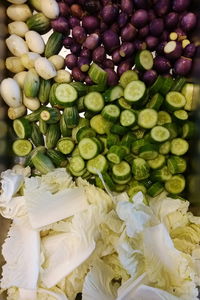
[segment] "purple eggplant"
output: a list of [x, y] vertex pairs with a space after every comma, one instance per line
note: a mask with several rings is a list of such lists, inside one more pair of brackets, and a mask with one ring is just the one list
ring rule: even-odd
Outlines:
[[85, 78], [85, 83], [88, 85], [93, 85], [94, 83], [90, 77], [89, 76], [88, 74]]
[[184, 57], [190, 58], [194, 57], [196, 51], [196, 47], [195, 44], [191, 43], [192, 44], [187, 45], [184, 49], [183, 53]]
[[156, 52], [157, 54], [162, 56], [163, 54], [164, 56], [164, 49], [167, 43], [167, 41], [162, 41], [161, 44], [160, 42], [156, 48]]
[[125, 58], [127, 58], [133, 55], [133, 54], [135, 50], [135, 48], [134, 43], [128, 42], [124, 42], [121, 46], [119, 51], [120, 55], [121, 56]]
[[93, 32], [98, 28], [99, 28], [100, 24], [99, 19], [97, 17], [93, 16], [84, 16], [82, 20], [82, 25], [88, 33], [92, 33]]
[[119, 78], [117, 74], [113, 69], [107, 68], [105, 70], [108, 76], [107, 78], [107, 82], [108, 86], [116, 86], [118, 84]]
[[89, 68], [91, 60], [90, 62], [90, 59], [87, 57], [79, 57], [78, 60], [77, 66], [79, 67], [82, 72], [87, 72]]
[[157, 72], [161, 74], [166, 73], [170, 70], [171, 66], [170, 61], [166, 58], [161, 56], [157, 56], [156, 58], [155, 56], [154, 63], [154, 67]]
[[75, 81], [77, 81], [84, 82], [86, 77], [85, 73], [80, 70], [80, 68], [76, 67], [75, 66], [72, 70], [72, 76]]
[[141, 8], [142, 9], [147, 9], [149, 5], [148, 4], [148, 0], [133, 0], [135, 7], [139, 9]]
[[150, 9], [148, 12], [148, 17], [150, 22], [156, 18], [156, 15], [153, 9]]
[[80, 20], [78, 18], [74, 17], [70, 17], [68, 20], [69, 24], [69, 27], [72, 29], [77, 26], [80, 26]]
[[149, 26], [147, 25], [138, 30], [138, 38], [143, 39], [148, 36], [149, 32]]
[[72, 35], [76, 42], [80, 44], [81, 44], [85, 41], [86, 37], [86, 33], [83, 27], [79, 26], [75, 26], [72, 30]]
[[83, 48], [82, 50], [81, 48], [80, 56], [83, 57], [88, 57], [90, 60], [91, 56], [91, 50], [90, 50], [87, 48]]
[[152, 51], [153, 49], [153, 52], [156, 48], [159, 42], [159, 39], [157, 37], [153, 36], [148, 36], [145, 40], [147, 47], [147, 49], [151, 50]]
[[78, 55], [80, 54], [81, 49], [81, 45], [75, 42], [73, 42], [73, 43], [70, 47], [71, 54], [72, 53]]
[[185, 15], [184, 15], [181, 21], [181, 28], [186, 32], [188, 32], [195, 28], [195, 27], [197, 23], [197, 18], [196, 14], [192, 13], [193, 12], [189, 12]]
[[174, 41], [170, 41], [165, 45], [164, 50], [164, 52], [167, 58], [171, 60], [177, 60], [182, 54], [183, 49], [182, 48], [182, 44], [180, 42]]
[[178, 13], [174, 12], [171, 12], [165, 16], [165, 27], [170, 30], [174, 29], [174, 27], [175, 29], [179, 21], [179, 17]]
[[154, 11], [155, 11], [157, 16], [162, 17], [166, 14], [167, 14], [170, 8], [170, 0], [160, 0], [156, 1], [156, 2], [154, 6]]
[[147, 49], [147, 45], [146, 42], [139, 40], [134, 40], [134, 42], [135, 50], [138, 51]]
[[81, 6], [82, 5], [76, 4], [72, 4], [70, 8], [71, 14], [73, 16], [79, 18], [77, 19], [82, 19], [82, 18], [84, 14], [84, 12]]
[[121, 64], [122, 58], [119, 52], [119, 49], [117, 49], [113, 51], [112, 54], [112, 59], [115, 65], [118, 65], [120, 62]]
[[164, 30], [161, 35], [160, 37], [160, 41], [168, 41], [169, 39], [169, 32], [165, 30]]
[[71, 48], [70, 47], [73, 43], [73, 39], [71, 37], [68, 37], [64, 38], [63, 42], [63, 46], [67, 49]]
[[103, 44], [105, 48], [108, 53], [112, 53], [112, 51], [119, 47], [120, 43], [119, 37], [118, 34], [117, 34], [111, 30], [107, 30], [102, 34], [102, 38]]
[[101, 7], [100, 1], [96, 0], [87, 0], [85, 3], [84, 7], [87, 12], [91, 14], [94, 14], [99, 12]]
[[128, 15], [132, 15], [133, 11], [133, 1], [131, 0], [121, 0], [121, 11], [127, 14]]
[[143, 9], [138, 9], [140, 10], [135, 11], [131, 19], [131, 23], [137, 28], [138, 28], [138, 29], [143, 27], [147, 24], [149, 20], [149, 16], [147, 11]]
[[137, 34], [137, 29], [130, 23], [128, 23], [123, 29], [122, 27], [121, 33], [121, 37], [122, 41], [128, 41], [126, 42], [132, 41], [133, 41], [133, 40]]
[[175, 63], [174, 66], [174, 70], [175, 74], [183, 76], [189, 75], [187, 74], [191, 71], [192, 65], [192, 60], [191, 58], [183, 57], [184, 56], [180, 57]]
[[118, 34], [120, 33], [120, 28], [118, 23], [113, 23], [110, 28], [112, 31]]
[[101, 20], [99, 29], [101, 33], [102, 33], [108, 29], [108, 25], [104, 22]]
[[60, 14], [60, 16], [67, 17], [70, 15], [70, 9], [68, 4], [63, 2], [58, 2]]
[[128, 15], [126, 13], [122, 12], [118, 15], [118, 17], [117, 22], [120, 28], [122, 28], [127, 24], [128, 20]]
[[187, 38], [187, 36], [185, 32], [180, 28], [176, 28], [174, 32], [176, 33], [178, 37], [176, 38], [180, 41], [181, 41]]
[[98, 34], [97, 33], [93, 33], [88, 36], [87, 37], [84, 43], [83, 44], [84, 47], [88, 49], [93, 50], [98, 46], [100, 42], [100, 38]]
[[182, 12], [186, 10], [187, 10], [187, 9], [189, 6], [191, 1], [189, 0], [173, 0], [172, 3], [172, 9], [177, 12]]
[[102, 18], [105, 23], [111, 24], [117, 19], [119, 11], [117, 6], [115, 5], [109, 4], [105, 6], [104, 6], [101, 12]]
[[103, 63], [106, 58], [106, 52], [104, 47], [102, 46], [97, 47], [94, 51], [93, 50], [92, 57], [93, 61], [97, 63]]
[[65, 58], [65, 65], [66, 65], [68, 69], [72, 70], [73, 68], [77, 66], [77, 64], [78, 60], [76, 55], [72, 54], [68, 54]]
[[126, 61], [122, 61], [119, 65], [117, 69], [117, 73], [119, 77], [126, 71], [132, 69], [133, 63], [129, 60], [124, 60]]
[[156, 36], [160, 36], [161, 32], [162, 33], [164, 29], [164, 23], [163, 19], [159, 18], [157, 18], [151, 21], [149, 26], [151, 35]]
[[63, 0], [63, 2], [70, 6], [76, 1], [73, 0]]
[[61, 16], [56, 19], [51, 21], [51, 27], [56, 31], [61, 33], [68, 34], [69, 32], [69, 25], [67, 19], [64, 17]]
[[114, 62], [110, 59], [105, 59], [107, 60], [103, 61], [103, 68], [105, 69], [109, 68], [107, 69], [114, 69], [114, 65], [115, 67]]
[[142, 76], [144, 82], [149, 86], [150, 86], [154, 83], [158, 76], [157, 72], [154, 70], [148, 70], [143, 74], [143, 78]]

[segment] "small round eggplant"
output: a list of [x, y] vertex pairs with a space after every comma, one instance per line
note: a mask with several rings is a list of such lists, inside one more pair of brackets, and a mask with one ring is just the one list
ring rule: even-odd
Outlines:
[[179, 42], [180, 41], [181, 41], [187, 38], [187, 36], [185, 32], [180, 28], [176, 28], [174, 32], [177, 34]]
[[56, 31], [61, 33], [68, 34], [69, 32], [69, 25], [67, 19], [64, 17], [61, 16], [56, 19], [51, 21], [51, 27]]
[[68, 37], [64, 38], [63, 42], [63, 46], [67, 49], [71, 48], [70, 47], [73, 43], [73, 39], [71, 37]]
[[183, 49], [182, 48], [182, 44], [180, 42], [174, 41], [170, 41], [165, 45], [164, 49], [164, 52], [166, 56], [169, 60], [177, 60], [182, 54]]
[[141, 39], [143, 39], [148, 36], [149, 32], [149, 26], [147, 25], [138, 30], [138, 37]]
[[105, 48], [108, 53], [112, 53], [112, 51], [119, 47], [120, 43], [119, 37], [118, 34], [117, 34], [111, 30], [107, 30], [103, 33], [102, 38], [103, 44]]
[[75, 40], [77, 43], [81, 44], [85, 41], [86, 37], [86, 33], [83, 27], [79, 26], [75, 26], [72, 30], [72, 36]]
[[155, 56], [154, 63], [154, 67], [157, 72], [161, 74], [166, 73], [170, 70], [171, 66], [170, 61], [166, 58], [161, 56], [157, 56], [156, 58]]
[[119, 65], [117, 69], [117, 73], [119, 77], [126, 71], [132, 69], [133, 63], [129, 60], [125, 60], [127, 61], [122, 61]]
[[80, 56], [83, 57], [88, 57], [90, 60], [91, 56], [91, 50], [90, 50], [87, 48], [83, 48], [80, 53]]
[[158, 75], [156, 71], [154, 70], [147, 70], [143, 75], [143, 81], [149, 86], [150, 86], [154, 83], [157, 78]]
[[85, 83], [88, 85], [93, 85], [94, 84], [92, 80], [89, 76], [88, 74], [85, 78]]
[[70, 9], [68, 4], [63, 2], [58, 2], [60, 14], [61, 16], [68, 17], [70, 14]]
[[119, 11], [117, 6], [115, 5], [109, 4], [105, 6], [104, 6], [101, 12], [102, 18], [105, 23], [111, 24], [117, 19]]
[[197, 22], [197, 18], [196, 14], [192, 13], [193, 12], [189, 12], [185, 15], [184, 15], [181, 21], [181, 28], [186, 32], [188, 32], [192, 30], [196, 26]]
[[95, 14], [95, 13], [99, 12], [99, 11], [101, 7], [100, 2], [97, 0], [87, 0], [85, 3], [84, 7], [87, 12], [91, 14]]
[[161, 35], [160, 37], [160, 41], [168, 41], [169, 39], [169, 32], [165, 30], [164, 30]]
[[138, 29], [143, 27], [147, 24], [149, 20], [149, 16], [147, 11], [143, 9], [138, 9], [140, 10], [135, 11], [131, 19], [131, 23], [137, 28], [138, 28]]
[[122, 27], [121, 33], [121, 37], [122, 41], [128, 41], [126, 42], [132, 41], [133, 41], [133, 40], [135, 37], [137, 33], [137, 29], [130, 23], [128, 23], [123, 29]]
[[192, 43], [188, 45], [184, 48], [183, 56], [184, 54], [184, 57], [190, 58], [194, 57], [196, 51], [196, 47], [195, 44]]
[[121, 0], [121, 11], [129, 15], [132, 15], [133, 11], [133, 1], [131, 0]]
[[92, 33], [93, 32], [98, 28], [99, 28], [100, 24], [99, 19], [97, 17], [93, 16], [84, 16], [82, 19], [82, 25], [88, 33]]
[[106, 58], [106, 52], [104, 47], [102, 46], [97, 47], [94, 51], [93, 50], [92, 57], [93, 61], [97, 63], [103, 63]]
[[80, 68], [76, 67], [75, 66], [72, 70], [72, 76], [75, 81], [77, 81], [84, 82], [86, 77], [85, 73], [80, 70]]
[[84, 47], [88, 49], [93, 50], [99, 45], [100, 39], [99, 35], [97, 33], [93, 33], [88, 36], [87, 37], [84, 43], [83, 44]]
[[118, 84], [119, 78], [117, 74], [113, 69], [107, 68], [105, 70], [108, 76], [107, 78], [107, 82], [108, 86], [116, 86]]
[[147, 45], [146, 42], [139, 40], [134, 40], [134, 44], [136, 51], [138, 51], [147, 49]]
[[90, 59], [86, 57], [79, 57], [78, 60], [78, 64], [77, 64], [81, 71], [83, 72], [87, 72], [89, 68], [90, 64]]
[[166, 46], [167, 42], [168, 41], [163, 41], [160, 43], [159, 44], [156, 48], [156, 52], [157, 54], [162, 56], [163, 54], [164, 56], [164, 47]]
[[115, 66], [113, 61], [111, 59], [107, 59], [103, 62], [103, 66], [106, 70], [107, 68], [110, 69], [114, 69], [114, 65]]
[[80, 26], [80, 20], [78, 18], [74, 17], [70, 17], [68, 20], [69, 24], [69, 27], [72, 29], [77, 26]]
[[168, 13], [170, 6], [170, 1], [168, 0], [159, 0], [155, 3], [154, 8], [155, 13], [156, 11], [157, 16], [162, 17], [167, 13]]
[[112, 31], [118, 34], [119, 34], [120, 30], [120, 28], [118, 24], [119, 23], [113, 23], [110, 28]]
[[192, 65], [192, 60], [191, 58], [183, 57], [184, 56], [180, 57], [175, 63], [174, 66], [174, 70], [175, 74], [183, 76], [189, 75], [187, 74], [191, 71]]
[[104, 22], [101, 20], [100, 24], [100, 28], [99, 29], [101, 33], [102, 33], [108, 29], [108, 25]]
[[77, 19], [82, 19], [82, 18], [84, 14], [84, 12], [81, 6], [82, 5], [76, 4], [72, 4], [70, 8], [71, 14], [73, 16], [79, 18]]
[[65, 65], [66, 65], [68, 69], [72, 70], [73, 68], [77, 66], [77, 64], [78, 60], [76, 55], [72, 54], [68, 54], [65, 58]]
[[124, 42], [121, 46], [119, 51], [120, 55], [121, 56], [125, 58], [127, 58], [133, 55], [133, 54], [135, 50], [135, 48], [134, 43], [128, 42]]
[[64, 2], [65, 3], [69, 5], [70, 6], [76, 1], [73, 0], [63, 0]]
[[156, 36], [160, 36], [164, 29], [164, 23], [163, 19], [159, 18], [157, 18], [151, 21], [149, 26], [151, 35]]
[[120, 28], [122, 28], [127, 24], [128, 20], [128, 15], [126, 13], [122, 12], [121, 12], [118, 17], [117, 22]]
[[147, 49], [151, 50], [151, 51], [156, 49], [157, 46], [159, 42], [159, 39], [157, 37], [153, 36], [148, 36], [145, 40], [147, 47]]
[[189, 6], [191, 1], [189, 0], [173, 0], [172, 5], [172, 9], [177, 12], [180, 13], [178, 12], [183, 12], [183, 11], [187, 10], [187, 9]]
[[175, 29], [179, 21], [179, 17], [178, 13], [174, 12], [171, 12], [165, 16], [165, 27], [170, 30], [174, 29], [174, 27]]
[[78, 55], [80, 54], [81, 49], [81, 45], [75, 42], [73, 42], [73, 43], [70, 47], [71, 54], [72, 53]]
[[148, 17], [150, 22], [156, 18], [156, 15], [153, 9], [150, 9], [148, 12]]
[[122, 59], [122, 58], [119, 52], [119, 49], [117, 49], [113, 51], [112, 54], [112, 60], [116, 66], [117, 65], [120, 63], [121, 63]]
[[137, 7], [138, 9], [142, 8], [140, 9], [147, 9], [149, 5], [148, 2], [148, 0], [135, 0], [133, 1], [136, 8]]

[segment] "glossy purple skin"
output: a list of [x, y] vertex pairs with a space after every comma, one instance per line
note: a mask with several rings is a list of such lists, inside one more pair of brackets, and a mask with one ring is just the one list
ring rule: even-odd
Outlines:
[[148, 10], [149, 23], [150, 22], [156, 18], [156, 15], [153, 9], [152, 9]]
[[117, 69], [117, 73], [119, 77], [126, 71], [132, 69], [133, 64], [132, 64], [130, 60], [125, 60], [127, 61], [122, 61], [119, 65]]
[[88, 0], [86, 1], [84, 6], [85, 10], [91, 14], [93, 14], [99, 12], [99, 11], [101, 7], [100, 2], [97, 0]]
[[97, 63], [103, 63], [103, 62], [106, 58], [106, 52], [103, 46], [100, 46], [98, 47], [93, 51], [92, 56], [93, 61]]
[[139, 40], [134, 40], [134, 44], [136, 51], [138, 51], [147, 49], [147, 45], [146, 42]]
[[147, 49], [151, 50], [155, 50], [159, 42], [159, 39], [157, 37], [153, 36], [148, 36], [145, 40], [147, 47]]
[[113, 51], [112, 54], [112, 59], [115, 65], [117, 65], [122, 61], [122, 57], [120, 56], [119, 49], [117, 49]]
[[118, 15], [118, 17], [117, 22], [120, 28], [122, 28], [127, 24], [128, 20], [128, 15], [126, 13], [122, 12]]
[[92, 33], [93, 32], [98, 28], [99, 28], [100, 24], [100, 22], [98, 18], [94, 16], [84, 16], [82, 19], [82, 25], [88, 33]]
[[87, 72], [89, 68], [90, 64], [90, 62], [91, 62], [89, 58], [85, 57], [79, 57], [78, 60], [77, 66], [79, 67], [82, 72]]
[[164, 23], [163, 19], [159, 18], [157, 18], [151, 21], [149, 26], [151, 35], [156, 36], [158, 36], [163, 32], [164, 28]]
[[171, 12], [165, 16], [165, 27], [170, 30], [174, 29], [174, 27], [175, 29], [179, 21], [179, 17], [178, 13], [174, 12]]
[[163, 54], [164, 56], [164, 48], [167, 43], [167, 41], [162, 41], [161, 44], [160, 42], [156, 48], [156, 53], [162, 56]]
[[71, 29], [77, 26], [80, 26], [80, 20], [78, 18], [74, 17], [70, 17], [68, 20], [69, 24], [69, 26]]
[[191, 1], [189, 0], [173, 0], [172, 7], [173, 10], [177, 12], [182, 12], [186, 10], [189, 6]]
[[134, 9], [133, 2], [132, 0], [121, 0], [121, 11], [129, 15], [131, 15], [133, 12], [133, 7]]
[[80, 54], [81, 49], [81, 45], [75, 42], [73, 42], [73, 43], [70, 47], [71, 54], [72, 53], [78, 55]]
[[184, 48], [183, 55], [185, 57], [190, 58], [194, 57], [196, 51], [196, 47], [195, 44], [192, 43], [188, 45]]
[[111, 30], [118, 34], [120, 33], [120, 28], [118, 24], [119, 23], [113, 23], [110, 28]]
[[100, 28], [99, 29], [101, 33], [102, 33], [108, 29], [108, 26], [105, 22], [101, 21], [100, 24]]
[[154, 83], [158, 76], [157, 72], [154, 70], [147, 70], [143, 75], [143, 80], [145, 83], [146, 84], [149, 86], [150, 86]]
[[51, 27], [56, 31], [61, 33], [68, 34], [69, 32], [69, 25], [67, 19], [64, 17], [61, 16], [56, 19], [51, 21]]
[[133, 24], [137, 29], [138, 27], [138, 29], [143, 27], [147, 24], [149, 20], [149, 16], [147, 11], [143, 9], [140, 9], [136, 11], [135, 12], [132, 17], [131, 20], [131, 24]]
[[139, 9], [141, 8], [144, 9], [148, 8], [148, 0], [133, 0], [135, 7]]
[[168, 41], [169, 39], [169, 32], [165, 30], [164, 30], [161, 35], [160, 37], [160, 41]]
[[[183, 49], [182, 48], [182, 44], [180, 42], [176, 42], [176, 48], [170, 53], [165, 53], [166, 59], [167, 57], [168, 59], [174, 61], [172, 60], [177, 60], [182, 54]], [[165, 52], [165, 50], [163, 51]]]
[[117, 6], [115, 5], [109, 4], [105, 6], [104, 6], [101, 12], [101, 14], [102, 18], [105, 23], [111, 24], [117, 19], [119, 11]]
[[72, 76], [75, 81], [77, 81], [84, 82], [86, 77], [85, 73], [80, 70], [80, 68], [76, 67], [75, 66], [72, 70]]
[[105, 70], [108, 76], [107, 78], [107, 82], [108, 86], [116, 86], [118, 84], [119, 78], [117, 74], [113, 69], [107, 68]]
[[187, 74], [191, 71], [192, 65], [192, 59], [185, 57], [181, 57], [175, 62], [174, 66], [174, 70], [175, 74], [183, 76], [189, 75]]
[[82, 57], [86, 57], [91, 58], [91, 50], [87, 49], [88, 48], [83, 48], [80, 53], [81, 58]]
[[184, 31], [188, 32], [192, 30], [196, 26], [197, 22], [197, 17], [194, 13], [190, 12], [188, 13], [182, 18], [181, 22], [181, 26]]
[[134, 43], [130, 42], [124, 42], [121, 46], [119, 52], [121, 57], [122, 56], [123, 58], [127, 58], [131, 56], [132, 56], [135, 50], [135, 48]]
[[63, 2], [58, 2], [60, 14], [60, 16], [64, 16], [65, 17], [69, 16], [70, 12], [70, 9], [68, 4]]
[[71, 48], [70, 47], [73, 43], [73, 39], [71, 37], [68, 37], [64, 38], [63, 42], [63, 46], [67, 49]]
[[106, 59], [103, 63], [103, 67], [105, 68], [114, 69], [114, 65], [115, 66], [113, 61], [110, 59]]
[[187, 36], [185, 32], [180, 28], [176, 28], [175, 31], [177, 33], [178, 37], [178, 39], [185, 39]]
[[87, 75], [85, 78], [85, 83], [88, 85], [93, 85], [94, 84], [91, 78]]
[[160, 74], [166, 73], [170, 70], [171, 66], [170, 61], [166, 58], [161, 56], [157, 56], [156, 58], [155, 56], [154, 63], [154, 67], [156, 71]]
[[117, 34], [111, 30], [108, 30], [103, 33], [102, 38], [103, 44], [105, 48], [108, 53], [112, 53], [112, 51], [119, 47], [120, 43], [119, 37], [118, 34]]
[[121, 37], [122, 41], [133, 41], [137, 34], [137, 29], [130, 23], [128, 23], [123, 29], [122, 27], [121, 33]]
[[83, 44], [84, 47], [88, 49], [93, 50], [98, 46], [100, 42], [100, 38], [98, 34], [96, 33], [92, 33], [91, 35], [87, 36], [87, 37], [84, 43]]
[[168, 12], [170, 8], [170, 0], [158, 0], [154, 6], [154, 11], [155, 11], [157, 16], [162, 17], [167, 13], [168, 13]]
[[72, 70], [73, 68], [77, 66], [77, 64], [78, 60], [76, 55], [72, 54], [68, 54], [65, 58], [65, 65], [66, 65], [68, 69]]
[[75, 26], [72, 30], [72, 36], [75, 40], [77, 43], [81, 44], [85, 41], [86, 37], [86, 33], [83, 27], [79, 26]]
[[141, 39], [143, 39], [148, 36], [149, 32], [149, 26], [147, 25], [138, 30], [138, 37]]

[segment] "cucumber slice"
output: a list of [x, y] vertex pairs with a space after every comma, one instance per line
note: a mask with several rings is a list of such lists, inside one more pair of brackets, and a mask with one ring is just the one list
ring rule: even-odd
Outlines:
[[187, 121], [188, 117], [188, 115], [187, 111], [183, 110], [177, 110], [172, 114], [174, 114], [174, 118], [175, 117], [177, 121], [182, 121], [180, 122]]
[[57, 145], [57, 149], [62, 153], [66, 155], [71, 153], [73, 150], [75, 145], [73, 140], [72, 139], [68, 137], [63, 137], [65, 138], [60, 138], [62, 139], [58, 140]]
[[172, 119], [169, 113], [165, 111], [160, 111], [159, 110], [158, 115], [157, 125], [163, 125], [169, 123], [173, 122], [172, 121]]
[[168, 192], [172, 194], [179, 194], [184, 191], [185, 185], [185, 178], [181, 175], [176, 175], [172, 176], [170, 180], [168, 180], [165, 184], [165, 188], [167, 191]]
[[146, 144], [146, 140], [144, 139], [139, 139], [135, 141], [132, 143], [131, 151], [136, 155], [140, 154], [139, 153], [140, 148]]
[[124, 91], [124, 98], [129, 102], [132, 104], [137, 103], [137, 102], [142, 100], [145, 95], [146, 90], [146, 86], [145, 85], [142, 81], [138, 80], [137, 80], [130, 82], [126, 87]]
[[125, 161], [121, 161], [119, 164], [115, 164], [112, 168], [113, 175], [113, 179], [122, 181], [123, 179], [123, 181], [129, 179], [131, 174], [131, 168], [129, 164]]
[[166, 99], [165, 104], [167, 108], [171, 111], [179, 110], [180, 109], [184, 107], [186, 103], [186, 99], [181, 93], [173, 91], [169, 92], [166, 96]]
[[101, 94], [97, 92], [89, 92], [84, 98], [84, 106], [90, 111], [95, 112], [99, 112], [103, 109], [104, 105], [104, 100]]
[[32, 162], [35, 168], [42, 174], [46, 174], [54, 170], [55, 167], [50, 158], [43, 153], [39, 151], [36, 151], [32, 157]]
[[120, 86], [114, 86], [116, 87], [112, 87], [105, 92], [104, 94], [104, 98], [106, 102], [111, 102], [116, 100], [124, 96], [124, 91], [122, 87]]
[[71, 84], [62, 83], [57, 86], [55, 92], [56, 100], [57, 104], [67, 107], [73, 106], [77, 98], [78, 98], [78, 94], [75, 88], [70, 85]]
[[88, 160], [87, 165], [87, 170], [91, 173], [96, 175], [100, 173], [106, 172], [107, 168], [108, 168], [108, 164], [106, 158], [102, 155], [100, 154], [98, 155], [94, 158], [90, 160]]
[[152, 69], [153, 65], [153, 57], [151, 52], [147, 50], [143, 50], [139, 52], [138, 52], [135, 59], [136, 68], [139, 70], [144, 71], [144, 70], [148, 70]]
[[120, 115], [120, 124], [125, 127], [129, 127], [133, 126], [136, 122], [136, 118], [135, 113], [131, 110], [125, 109], [127, 110], [123, 110]]
[[149, 177], [149, 169], [150, 169], [147, 163], [144, 159], [140, 158], [137, 158], [133, 160], [132, 168], [133, 176], [134, 174], [134, 179], [139, 180], [143, 180]]
[[177, 156], [170, 156], [167, 161], [167, 165], [170, 172], [170, 173], [174, 175], [175, 174], [184, 173], [186, 171], [187, 165], [186, 160], [184, 158]]
[[39, 121], [39, 129], [40, 131], [43, 135], [47, 135], [46, 134], [48, 130], [48, 126], [47, 122], [46, 122], [40, 118]]
[[117, 102], [118, 106], [122, 109], [131, 109], [131, 105], [123, 98], [125, 97], [121, 97], [121, 98], [117, 100]]
[[65, 155], [64, 155], [60, 152], [56, 150], [52, 149], [47, 149], [47, 153], [48, 157], [52, 160], [53, 164], [57, 167], [66, 167], [68, 164], [68, 162]]
[[116, 134], [114, 134], [110, 133], [107, 137], [107, 145], [109, 149], [111, 146], [119, 144], [120, 140], [119, 136]]
[[143, 146], [139, 149], [139, 157], [145, 159], [145, 160], [154, 159], [158, 156], [157, 147], [155, 145], [149, 144], [147, 144]]
[[122, 137], [121, 144], [124, 145], [128, 146], [128, 147], [132, 146], [132, 144], [136, 139], [135, 135], [131, 132], [128, 132], [127, 134]]
[[105, 134], [109, 132], [112, 125], [112, 123], [104, 119], [102, 115], [100, 114], [98, 114], [91, 118], [90, 123], [91, 128], [93, 128], [97, 133], [103, 135], [101, 134]]
[[145, 132], [146, 132], [145, 129], [139, 128], [139, 125], [138, 128], [139, 129], [133, 130], [133, 134], [135, 135], [136, 139], [140, 139], [144, 138]]
[[165, 126], [163, 127], [167, 128], [170, 133], [170, 139], [176, 138], [177, 137], [179, 132], [178, 131], [179, 128], [178, 128], [176, 123], [168, 123], [163, 125]]
[[81, 127], [78, 131], [76, 135], [76, 138], [78, 142], [82, 139], [86, 137], [95, 137], [96, 135], [96, 134], [95, 130], [88, 126], [83, 126], [85, 127]]
[[77, 155], [75, 156], [74, 156], [70, 159], [69, 163], [70, 169], [71, 170], [78, 173], [79, 172], [83, 171], [85, 167], [85, 162], [81, 156]]
[[103, 109], [101, 113], [104, 118], [105, 119], [112, 122], [118, 121], [116, 120], [119, 118], [120, 114], [120, 110], [118, 106], [114, 104], [109, 104], [107, 105], [103, 108]]
[[103, 69], [96, 64], [94, 63], [93, 62], [89, 69], [88, 74], [90, 78], [91, 78], [94, 83], [104, 86], [106, 85], [108, 75], [107, 74]]
[[159, 195], [164, 189], [164, 187], [162, 183], [158, 182], [154, 183], [147, 191], [147, 194], [152, 197], [155, 197]]
[[120, 85], [124, 88], [131, 82], [139, 79], [138, 74], [133, 70], [128, 70], [124, 72], [120, 77], [119, 81]]
[[158, 113], [153, 109], [147, 108], [139, 112], [138, 119], [138, 125], [146, 129], [149, 129], [155, 126], [157, 122], [158, 118]]
[[127, 128], [122, 126], [118, 124], [113, 124], [111, 128], [110, 127], [110, 132], [116, 134], [120, 135], [122, 136], [128, 132], [128, 129]]
[[150, 88], [149, 91], [151, 95], [153, 95], [159, 92], [162, 86], [164, 79], [163, 77], [159, 75], [156, 80]]
[[181, 91], [181, 92], [184, 96], [186, 100], [186, 102], [184, 108], [184, 109], [188, 111], [192, 111], [194, 110], [196, 105], [195, 104], [194, 97], [195, 85], [192, 83], [186, 83], [183, 87]]
[[188, 139], [194, 138], [195, 137], [197, 128], [194, 122], [190, 121], [188, 122], [186, 122], [183, 126], [182, 137]]
[[181, 138], [176, 138], [171, 141], [171, 153], [178, 156], [184, 155], [188, 150], [189, 149], [189, 145], [187, 141]]
[[186, 83], [186, 79], [185, 77], [181, 77], [176, 79], [175, 80], [171, 89], [171, 91], [175, 91], [180, 92], [185, 84]]
[[27, 119], [23, 118], [19, 119], [17, 119], [13, 121], [13, 128], [16, 134], [20, 139], [24, 139], [30, 137], [31, 135], [32, 129], [31, 125]]
[[99, 146], [96, 141], [93, 140], [93, 138], [84, 138], [79, 142], [78, 147], [80, 154], [83, 159], [88, 160], [93, 158], [99, 154]]
[[125, 162], [126, 160], [131, 166], [133, 161], [136, 157], [137, 159], [137, 156], [131, 153], [127, 155], [124, 157]]
[[146, 107], [149, 108], [151, 108], [157, 111], [161, 108], [160, 107], [162, 104], [164, 100], [164, 98], [161, 94], [157, 93], [150, 99], [151, 100], [147, 103]]
[[47, 108], [43, 109], [41, 113], [40, 112], [40, 117], [41, 119], [49, 124], [57, 123], [60, 119], [61, 115], [59, 110], [56, 108], [45, 107]]
[[152, 160], [148, 160], [148, 162], [147, 162], [151, 169], [158, 169], [162, 167], [165, 163], [165, 156], [160, 154], [158, 154], [158, 156], [156, 158]]
[[146, 194], [146, 190], [147, 191], [145, 186], [141, 183], [135, 180], [132, 182], [131, 183], [131, 184], [127, 192], [130, 198], [131, 198], [136, 194], [139, 192], [143, 192], [141, 193]]
[[168, 180], [172, 177], [172, 175], [169, 170], [167, 166], [164, 166], [163, 168], [156, 170], [153, 171], [151, 175], [151, 180], [156, 182], [159, 181], [164, 182]]
[[71, 85], [71, 86], [75, 88], [78, 93], [78, 96], [81, 97], [85, 95], [86, 93], [87, 95], [88, 87], [85, 83], [84, 85], [84, 83], [75, 81], [75, 82], [68, 83]]
[[131, 178], [131, 176], [130, 176], [126, 179], [123, 180], [121, 179], [122, 180], [115, 178], [113, 175], [112, 178], [114, 182], [115, 183], [119, 185], [129, 184], [128, 183], [130, 182]]
[[67, 169], [71, 174], [73, 176], [78, 177], [82, 177], [87, 171], [85, 167], [82, 171], [78, 172], [77, 172], [70, 168], [70, 165]]
[[171, 146], [171, 145], [170, 141], [165, 141], [167, 142], [162, 143], [159, 148], [159, 153], [165, 155], [166, 155], [170, 152]]
[[111, 162], [115, 164], [119, 164], [122, 160], [123, 158], [126, 154], [126, 153], [125, 149], [120, 146], [116, 145], [112, 145], [114, 146], [111, 146], [107, 154], [107, 159]]
[[24, 156], [28, 155], [31, 151], [32, 149], [32, 145], [30, 141], [28, 140], [23, 139], [19, 139], [15, 141], [14, 142], [12, 146], [14, 153], [18, 156]]
[[155, 127], [151, 129], [150, 135], [153, 141], [158, 142], [164, 142], [170, 138], [170, 133], [168, 129], [162, 126], [155, 126]]
[[171, 77], [167, 77], [165, 78], [164, 76], [163, 81], [163, 83], [160, 89], [160, 93], [164, 95], [165, 96], [171, 89], [174, 83], [174, 81]]

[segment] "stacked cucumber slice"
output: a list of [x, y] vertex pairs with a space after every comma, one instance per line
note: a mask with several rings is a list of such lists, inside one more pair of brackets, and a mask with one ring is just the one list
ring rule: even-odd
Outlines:
[[[171, 194], [181, 194], [185, 187], [185, 179], [183, 175], [187, 168], [185, 156], [189, 149], [190, 139], [195, 135], [195, 125], [191, 120], [190, 104], [187, 98], [187, 83], [181, 78], [175, 80], [159, 76], [149, 89], [139, 78], [135, 71], [129, 70], [122, 74], [118, 85], [108, 89], [105, 84], [105, 73], [100, 67], [93, 64], [89, 73], [96, 85], [87, 86], [80, 82], [53, 84], [49, 92], [44, 98], [49, 100], [37, 110], [22, 118], [14, 120], [13, 128], [18, 138], [13, 145], [13, 149], [16, 155], [26, 156], [26, 165], [30, 165], [43, 175], [55, 167], [65, 167], [75, 177], [81, 176], [101, 188], [105, 188], [98, 176], [101, 174], [107, 187], [111, 190], [117, 192], [127, 191], [130, 196], [139, 191], [143, 192], [151, 197], [155, 197], [165, 189]], [[148, 53], [144, 53], [145, 57], [137, 57], [137, 64], [141, 66], [141, 60], [148, 59]], [[51, 107], [45, 105], [50, 103]]]

